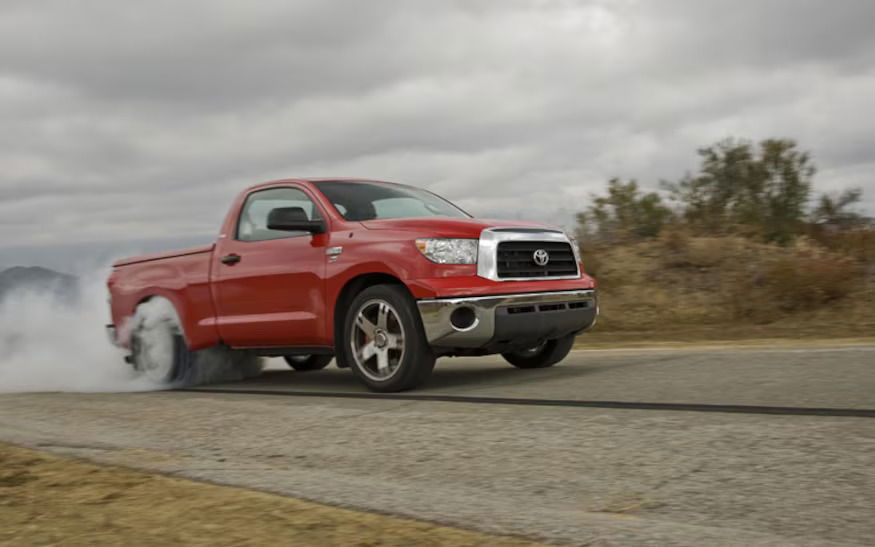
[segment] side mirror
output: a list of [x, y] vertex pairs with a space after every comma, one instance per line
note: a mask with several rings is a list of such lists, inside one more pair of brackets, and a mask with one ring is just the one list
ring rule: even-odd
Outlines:
[[292, 231], [302, 231], [314, 234], [324, 233], [326, 229], [324, 221], [320, 220], [309, 220], [306, 213], [302, 207], [281, 207], [272, 209], [269, 213], [268, 217], [267, 228], [271, 230]]

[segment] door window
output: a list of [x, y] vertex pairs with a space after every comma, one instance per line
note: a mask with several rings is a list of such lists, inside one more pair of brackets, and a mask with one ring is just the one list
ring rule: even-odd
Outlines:
[[254, 192], [247, 197], [238, 220], [236, 239], [242, 241], [259, 241], [310, 235], [307, 231], [294, 232], [281, 230], [272, 230], [267, 228], [267, 221], [269, 213], [275, 208], [299, 207], [309, 220], [321, 220], [322, 218], [316, 206], [306, 193], [299, 189], [288, 187], [274, 188]]

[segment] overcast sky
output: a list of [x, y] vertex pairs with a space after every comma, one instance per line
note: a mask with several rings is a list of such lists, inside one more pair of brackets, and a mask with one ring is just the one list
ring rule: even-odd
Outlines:
[[63, 249], [121, 249], [129, 242], [210, 239], [235, 193], [251, 183], [293, 176], [356, 176], [399, 181], [430, 188], [479, 216], [538, 219], [567, 224], [609, 177], [637, 178], [644, 187], [656, 188], [660, 179], [676, 179], [697, 165], [695, 149], [731, 135], [744, 138], [791, 137], [815, 156], [817, 191], [863, 186], [866, 212], [875, 214], [875, 31], [875, 2], [868, 1], [543, 1], [200, 1], [152, 0], [148, 2], [3, 0], [0, 11], [0, 264], [50, 262]]

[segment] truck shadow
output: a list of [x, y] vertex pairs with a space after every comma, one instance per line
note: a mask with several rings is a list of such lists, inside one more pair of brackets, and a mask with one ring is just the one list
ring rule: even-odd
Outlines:
[[[484, 387], [500, 388], [526, 384], [533, 384], [557, 382], [601, 372], [602, 368], [596, 364], [583, 366], [558, 366], [546, 369], [522, 370], [500, 363], [465, 362], [452, 360], [438, 362], [428, 383], [415, 390], [419, 392], [444, 391], [451, 389], [455, 392], [480, 389]], [[260, 376], [234, 383], [239, 386], [250, 386], [274, 390], [307, 391], [362, 392], [368, 391], [348, 369], [339, 369], [332, 365], [325, 370], [305, 372], [297, 372], [292, 370], [270, 369], [263, 372]]]
[[564, 384], [568, 381], [608, 371], [610, 367], [624, 367], [628, 364], [604, 366], [595, 363], [586, 365], [566, 366], [560, 365], [545, 369], [535, 369], [525, 370], [517, 369], [511, 366], [485, 366], [481, 365], [461, 366], [441, 369], [439, 365], [435, 370], [429, 382], [418, 391], [443, 390], [447, 388], [454, 388], [454, 392], [461, 392], [480, 389], [484, 387], [497, 388], [510, 388], [523, 385], [554, 384]]

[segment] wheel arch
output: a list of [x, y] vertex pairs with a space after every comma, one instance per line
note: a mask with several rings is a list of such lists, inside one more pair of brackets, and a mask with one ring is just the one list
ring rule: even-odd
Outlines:
[[176, 316], [177, 326], [187, 345], [190, 347], [191, 343], [190, 339], [186, 332], [186, 322], [184, 317], [180, 310], [185, 308], [171, 295], [161, 292], [154, 292], [140, 297], [134, 306], [130, 317], [129, 326], [127, 327], [125, 335], [127, 344], [130, 344], [130, 338], [134, 327], [133, 322], [136, 315], [136, 311], [145, 303], [159, 299], [168, 302], [173, 309]]
[[364, 290], [375, 285], [388, 284], [403, 287], [408, 294], [413, 298], [413, 296], [406, 284], [399, 278], [393, 275], [382, 272], [372, 272], [374, 273], [361, 274], [354, 277], [346, 282], [338, 293], [333, 310], [333, 324], [332, 328], [334, 345], [337, 346], [339, 340], [342, 340], [342, 331], [343, 327], [349, 307], [355, 297]]

